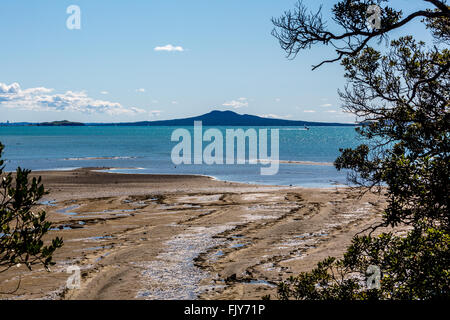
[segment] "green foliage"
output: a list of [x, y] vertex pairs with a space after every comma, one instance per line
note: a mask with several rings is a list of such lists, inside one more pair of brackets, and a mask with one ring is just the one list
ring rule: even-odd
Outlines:
[[384, 184], [388, 186], [389, 206], [386, 211], [385, 221], [387, 225], [395, 226], [401, 223], [413, 224], [427, 218], [429, 223], [449, 228], [448, 199], [450, 149], [448, 125], [450, 121], [449, 106], [449, 72], [450, 50], [435, 48], [427, 52], [423, 43], [417, 43], [410, 35], [391, 42], [390, 53], [384, 56], [372, 48], [363, 49], [357, 56], [343, 59], [342, 63], [347, 71], [345, 76], [350, 80], [345, 92], [340, 93], [345, 108], [371, 122], [357, 131], [365, 138], [390, 142], [374, 144], [372, 146], [362, 145], [355, 149], [342, 150], [342, 155], [334, 162], [338, 169], [350, 169], [357, 173], [350, 178], [352, 182], [363, 186]]
[[[423, 299], [450, 298], [449, 204], [450, 156], [449, 130], [450, 118], [450, 51], [448, 51], [450, 11], [445, 1], [428, 0], [435, 6], [435, 10], [419, 10], [403, 18], [402, 13], [386, 6], [382, 8], [382, 29], [369, 32], [361, 26], [367, 17], [363, 14], [372, 1], [340, 1], [334, 8], [335, 21], [346, 30], [342, 35], [336, 35], [326, 30], [320, 16], [308, 16], [301, 5], [298, 14], [286, 13], [284, 19], [275, 20], [275, 25], [282, 30], [275, 33], [284, 49], [304, 49], [316, 43], [337, 46], [337, 41], [345, 41], [343, 49], [337, 49], [338, 58], [324, 62], [341, 61], [348, 81], [344, 90], [339, 92], [345, 110], [358, 116], [364, 124], [356, 130], [367, 142], [353, 149], [344, 149], [334, 163], [337, 170], [350, 169], [349, 180], [364, 190], [385, 189], [388, 203], [383, 215], [383, 222], [372, 228], [368, 235], [356, 236], [342, 259], [329, 258], [319, 263], [314, 270], [290, 278], [278, 285], [278, 296], [282, 299], [335, 299], [339, 300], [370, 299]], [[430, 48], [423, 43], [415, 41], [412, 36], [405, 36], [390, 42], [389, 50], [384, 54], [369, 46], [368, 42], [375, 37], [386, 38], [389, 32], [408, 23], [416, 17], [421, 17], [434, 38], [436, 45]], [[380, 288], [370, 288], [365, 281], [369, 266], [378, 266], [381, 271]], [[393, 232], [372, 236], [379, 227], [392, 227]], [[406, 235], [399, 235], [394, 232], [400, 226], [407, 227]], [[295, 35], [296, 30], [309, 31]], [[282, 41], [290, 41], [288, 46]], [[383, 1], [376, 1], [381, 6]]]
[[31, 270], [32, 266], [38, 264], [42, 264], [46, 269], [53, 264], [52, 260], [52, 256], [56, 249], [61, 247], [63, 243], [62, 239], [58, 238], [53, 239], [50, 244], [45, 245], [43, 239], [51, 227], [51, 223], [46, 220], [46, 215], [45, 211], [36, 212], [33, 210], [39, 200], [46, 193], [40, 177], [30, 179], [29, 175], [31, 171], [18, 168], [14, 179], [11, 173], [3, 174], [4, 162], [1, 157], [4, 146], [0, 143], [0, 175], [1, 179], [0, 184], [0, 272], [3, 272], [16, 265], [22, 264]]
[[[390, 299], [410, 300], [417, 299], [441, 299], [450, 297], [450, 273], [449, 269], [450, 259], [449, 247], [450, 243], [450, 235], [442, 230], [430, 229], [422, 231], [414, 229], [405, 237], [394, 236], [390, 233], [384, 233], [377, 237], [364, 236], [354, 238], [343, 259], [329, 258], [319, 263], [317, 267], [313, 270], [288, 279], [278, 284], [278, 298], [283, 299], [316, 300], [357, 300]], [[378, 266], [382, 270], [382, 274], [379, 289], [368, 287], [365, 275], [370, 265]]]

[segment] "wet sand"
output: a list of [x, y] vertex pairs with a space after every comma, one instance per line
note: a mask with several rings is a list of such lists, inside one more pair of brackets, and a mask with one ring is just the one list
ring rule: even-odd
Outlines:
[[[64, 246], [53, 256], [56, 263], [49, 273], [38, 267], [31, 272], [20, 266], [0, 274], [0, 291], [6, 292], [15, 288], [21, 278], [20, 289], [13, 294], [0, 294], [0, 298], [13, 299], [258, 299], [267, 294], [276, 295], [276, 282], [302, 271], [308, 271], [319, 261], [328, 256], [340, 257], [355, 233], [380, 220], [380, 212], [384, 205], [383, 197], [368, 194], [359, 199], [359, 191], [346, 188], [313, 189], [307, 188], [251, 185], [219, 181], [203, 176], [120, 174], [99, 172], [87, 168], [68, 171], [34, 172], [42, 177], [46, 188], [50, 190], [42, 204], [54, 226], [47, 239], [57, 236], [64, 238]], [[73, 264], [81, 268], [81, 288], [70, 290], [66, 288], [67, 268]]]

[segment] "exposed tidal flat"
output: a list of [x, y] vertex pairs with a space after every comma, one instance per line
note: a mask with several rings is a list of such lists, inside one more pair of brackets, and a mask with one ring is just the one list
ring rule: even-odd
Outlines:
[[[46, 239], [58, 236], [64, 238], [64, 246], [55, 253], [55, 264], [49, 273], [39, 267], [30, 271], [21, 266], [0, 274], [0, 287], [3, 292], [14, 290], [20, 278], [21, 286], [14, 294], [0, 296], [7, 299], [258, 299], [267, 294], [276, 295], [276, 282], [299, 272], [309, 270], [319, 261], [328, 256], [341, 256], [353, 235], [381, 219], [379, 213], [384, 205], [384, 197], [370, 194], [359, 197], [358, 190], [338, 187], [318, 188], [254, 185], [216, 180], [206, 176], [129, 174], [99, 172], [98, 167], [63, 171], [45, 171], [32, 173], [43, 177], [43, 182], [50, 192], [40, 204], [54, 225]], [[81, 269], [81, 288], [70, 290], [66, 288], [67, 268], [74, 265]]]

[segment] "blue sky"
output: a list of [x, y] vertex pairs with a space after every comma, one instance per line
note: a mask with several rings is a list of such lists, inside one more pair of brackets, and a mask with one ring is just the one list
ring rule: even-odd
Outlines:
[[[273, 27], [270, 19], [281, 15], [283, 11], [294, 7], [295, 0], [132, 0], [125, 1], [3, 0], [0, 9], [0, 29], [2, 33], [0, 56], [0, 93], [15, 95], [16, 99], [7, 101], [0, 96], [0, 121], [44, 121], [68, 119], [73, 121], [98, 122], [133, 121], [167, 119], [198, 115], [217, 109], [265, 116], [299, 120], [352, 122], [355, 117], [340, 112], [337, 90], [345, 85], [340, 64], [329, 64], [313, 72], [310, 66], [334, 55], [330, 48], [319, 47], [303, 52], [294, 60], [288, 60], [270, 33]], [[67, 7], [74, 4], [81, 8], [81, 30], [70, 30], [66, 27]], [[402, 7], [406, 13], [418, 6], [423, 7], [423, 1], [395, 0], [392, 5]], [[427, 34], [419, 24], [413, 24], [400, 31], [427, 38]], [[322, 1], [324, 15], [326, 18], [334, 1]], [[321, 1], [303, 1], [312, 9], [317, 9]]]

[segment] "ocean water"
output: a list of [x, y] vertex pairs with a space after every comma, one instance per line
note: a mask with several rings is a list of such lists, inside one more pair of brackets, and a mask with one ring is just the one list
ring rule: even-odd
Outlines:
[[[112, 172], [131, 173], [182, 174], [195, 174], [212, 176], [220, 180], [273, 185], [291, 185], [309, 187], [327, 187], [346, 183], [346, 172], [339, 172], [331, 165], [324, 165], [289, 163], [281, 163], [277, 175], [265, 176], [260, 174], [261, 164], [229, 165], [173, 165], [171, 158], [171, 150], [177, 143], [170, 140], [175, 127], [101, 127], [97, 126], [75, 127], [29, 127], [0, 127], [0, 142], [5, 145], [3, 157], [6, 161], [5, 171], [14, 171], [17, 166], [34, 170], [63, 170], [82, 167], [102, 167], [115, 168]], [[339, 148], [356, 147], [360, 142], [353, 127], [311, 127], [309, 131], [296, 127], [279, 128], [279, 160], [284, 161], [303, 161], [319, 163], [332, 163], [339, 154]], [[225, 138], [225, 129], [234, 127], [220, 128]], [[192, 128], [185, 128], [193, 132]], [[203, 132], [209, 128], [204, 127]], [[204, 147], [209, 143], [204, 142]]]

